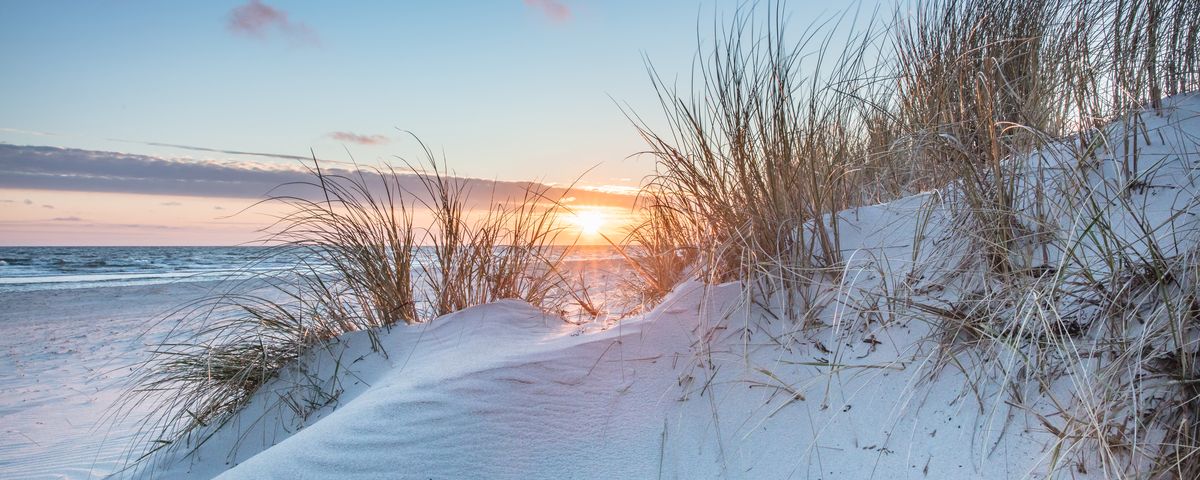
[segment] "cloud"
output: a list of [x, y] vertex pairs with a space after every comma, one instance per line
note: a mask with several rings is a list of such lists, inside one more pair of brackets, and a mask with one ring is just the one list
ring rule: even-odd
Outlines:
[[312, 156], [304, 156], [263, 152], [253, 152], [236, 150], [220, 149], [168, 143], [154, 142], [148, 142], [110, 138], [108, 140], [120, 142], [140, 144], [142, 145], [175, 148], [201, 152], [221, 153], [225, 154], [249, 156], [257, 156], [290, 160], [312, 161]]
[[171, 207], [180, 206], [184, 205], [180, 202], [172, 201], [168, 202], [163, 202], [158, 205], [162, 206], [166, 206]]
[[276, 185], [303, 179], [303, 172], [296, 169], [244, 162], [192, 161], [168, 159], [151, 156], [55, 147], [0, 145], [0, 188], [15, 188], [53, 190], [151, 194], [223, 197], [261, 197]]
[[280, 34], [295, 44], [312, 45], [319, 44], [319, 38], [312, 28], [301, 22], [294, 22], [288, 18], [288, 14], [284, 11], [263, 3], [259, 0], [251, 0], [247, 3], [237, 7], [230, 11], [227, 22], [226, 28], [232, 33], [253, 38], [264, 39], [273, 32]]
[[640, 191], [639, 187], [627, 185], [577, 185], [575, 189], [607, 193], [612, 194], [635, 195]]
[[57, 134], [53, 133], [39, 131], [19, 129], [15, 128], [6, 128], [0, 127], [0, 132], [13, 133], [18, 134], [38, 136], [57, 136]]
[[[182, 196], [260, 199], [269, 194], [294, 194], [318, 199], [314, 191], [297, 185], [312, 178], [299, 161], [294, 168], [240, 161], [188, 160], [168, 159], [154, 156], [43, 146], [24, 146], [0, 144], [0, 188], [40, 190], [97, 192]], [[476, 206], [523, 196], [528, 187], [540, 185], [529, 182], [497, 181], [457, 176], [465, 184], [468, 203]], [[634, 196], [576, 188], [569, 193], [577, 198], [576, 203], [612, 206], [630, 206]], [[365, 177], [370, 185], [376, 185], [385, 180], [397, 183], [405, 190], [423, 198], [425, 190], [416, 175], [404, 173], [382, 175], [366, 172]], [[323, 172], [330, 175], [349, 175], [355, 173], [343, 167], [322, 162]], [[565, 188], [553, 187], [545, 194], [554, 199], [565, 194]]]
[[22, 202], [26, 205], [31, 205], [35, 202], [32, 202], [30, 199], [26, 199]]
[[44, 204], [43, 203], [42, 208], [48, 209], [52, 209], [56, 208], [52, 205]]
[[134, 229], [165, 230], [182, 230], [182, 227], [152, 224], [93, 224], [90, 226], [111, 227]]
[[125, 223], [110, 223], [92, 222], [79, 217], [72, 216], [68, 217], [57, 217], [46, 220], [0, 220], [0, 227], [6, 228], [35, 227], [43, 228], [70, 229], [61, 231], [78, 231], [78, 229], [117, 230], [185, 230], [185, 227], [155, 224]]
[[342, 142], [354, 143], [364, 145], [377, 145], [389, 142], [389, 138], [383, 135], [363, 135], [350, 132], [339, 131], [333, 132], [326, 136]]
[[529, 7], [537, 10], [553, 22], [558, 23], [564, 23], [569, 21], [572, 17], [572, 13], [569, 7], [557, 0], [524, 0], [525, 5]]

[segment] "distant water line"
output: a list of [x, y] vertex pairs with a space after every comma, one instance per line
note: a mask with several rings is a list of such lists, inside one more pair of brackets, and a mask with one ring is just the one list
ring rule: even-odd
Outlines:
[[[258, 246], [237, 247], [0, 247], [0, 292], [65, 289], [224, 280], [287, 271], [303, 262], [302, 251], [272, 249]], [[592, 260], [609, 258], [616, 254], [610, 247], [572, 247], [567, 260]], [[418, 252], [418, 260], [429, 257]]]

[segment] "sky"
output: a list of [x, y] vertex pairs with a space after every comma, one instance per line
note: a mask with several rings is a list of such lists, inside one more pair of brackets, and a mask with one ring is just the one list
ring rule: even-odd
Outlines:
[[[462, 177], [501, 182], [532, 181], [610, 191], [581, 200], [614, 211], [628, 208], [627, 193], [653, 170], [653, 158], [636, 154], [646, 148], [621, 107], [645, 116], [652, 125], [660, 111], [645, 69], [648, 58], [665, 78], [688, 79], [699, 37], [741, 2], [552, 0], [297, 2], [277, 0], [178, 2], [127, 0], [68, 2], [50, 1], [5, 1], [0, 19], [0, 57], [6, 66], [0, 78], [0, 245], [229, 245], [254, 240], [272, 211], [241, 212], [307, 158], [365, 164], [420, 160], [418, 137]], [[797, 22], [846, 8], [836, 2], [790, 2], [789, 10]]]

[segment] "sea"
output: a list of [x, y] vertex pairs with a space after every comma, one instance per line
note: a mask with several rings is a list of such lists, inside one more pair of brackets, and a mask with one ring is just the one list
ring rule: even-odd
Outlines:
[[279, 255], [266, 255], [268, 247], [0, 247], [0, 293], [22, 291], [85, 288], [104, 286], [127, 286], [186, 281], [220, 280], [257, 271], [281, 270], [295, 264], [297, 258]]
[[[116, 286], [128, 286], [201, 281], [226, 280], [277, 271], [285, 271], [296, 266], [300, 260], [296, 252], [286, 252], [261, 246], [240, 246], [236, 247], [0, 247], [0, 293]], [[616, 252], [608, 246], [572, 248], [567, 260], [590, 260], [615, 258]]]

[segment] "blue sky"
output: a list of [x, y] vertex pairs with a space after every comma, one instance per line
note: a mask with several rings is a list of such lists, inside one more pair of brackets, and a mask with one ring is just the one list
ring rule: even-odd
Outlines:
[[[647, 56], [666, 77], [689, 78], [700, 24], [702, 36], [711, 31], [714, 16], [730, 15], [740, 2], [543, 0], [302, 2], [221, 1], [183, 2], [114, 0], [83, 2], [5, 2], [0, 17], [0, 53], [7, 70], [0, 78], [0, 144], [47, 146], [151, 156], [167, 159], [295, 164], [295, 159], [240, 155], [232, 151], [307, 156], [312, 148], [320, 158], [371, 163], [417, 152], [413, 143], [397, 130], [410, 130], [446, 157], [460, 175], [493, 179], [569, 183], [594, 166], [584, 184], [634, 186], [653, 169], [652, 158], [630, 156], [645, 147], [616, 103], [626, 103], [653, 121], [659, 110], [644, 67]], [[0, 186], [0, 201], [12, 205], [57, 205], [87, 197], [10, 184]], [[789, 9], [797, 26], [847, 7], [840, 2], [791, 2]], [[1, 206], [0, 227], [15, 233], [18, 224], [49, 220]], [[103, 201], [77, 207], [69, 218], [100, 218]]]
[[180, 156], [189, 152], [106, 141], [114, 139], [201, 146], [209, 148], [304, 155], [313, 147], [323, 156], [344, 156], [343, 143], [361, 160], [387, 157], [406, 149], [401, 141], [367, 147], [330, 138], [333, 131], [398, 138], [397, 129], [410, 130], [444, 151], [457, 169], [471, 176], [569, 181], [595, 163], [606, 163], [594, 180], [600, 182], [647, 173], [646, 165], [630, 165], [622, 159], [642, 146], [611, 98], [653, 108], [641, 54], [645, 53], [669, 71], [688, 68], [694, 48], [697, 16], [705, 7], [693, 1], [633, 2], [565, 2], [570, 18], [554, 18], [536, 6], [514, 1], [360, 2], [267, 2], [305, 35], [268, 24], [258, 37], [230, 29], [231, 12], [246, 2], [52, 1], [9, 3], [0, 19], [0, 54], [12, 70], [0, 77], [0, 128], [58, 134], [61, 138], [34, 138], [8, 130], [0, 132], [0, 141], [17, 144], [30, 143]]

